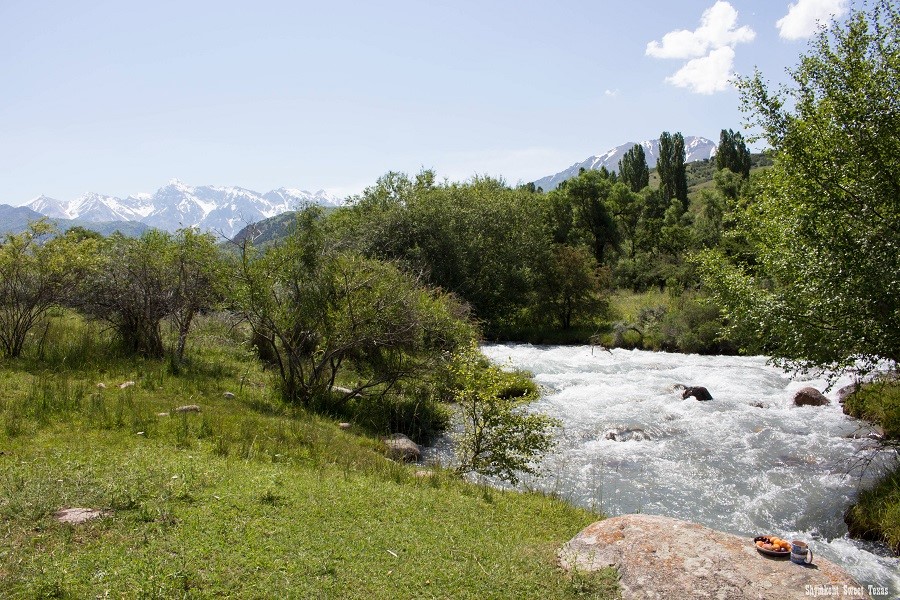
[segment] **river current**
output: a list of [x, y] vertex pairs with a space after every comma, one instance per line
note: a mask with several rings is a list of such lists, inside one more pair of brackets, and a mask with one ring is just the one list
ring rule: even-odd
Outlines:
[[[797, 378], [767, 364], [766, 357], [700, 356], [575, 346], [555, 347], [514, 344], [484, 345], [483, 352], [498, 365], [531, 371], [545, 393], [527, 409], [559, 418], [556, 449], [542, 460], [543, 475], [522, 482], [525, 487], [552, 492], [576, 504], [598, 509], [611, 516], [636, 512], [671, 516], [751, 538], [762, 533], [809, 540], [815, 552], [845, 567], [861, 584], [888, 588], [890, 598], [900, 597], [900, 561], [877, 545], [849, 539], [842, 514], [890, 457], [878, 456], [868, 469], [861, 468], [872, 442], [866, 437], [871, 430], [864, 424], [843, 414], [834, 392], [851, 380], [839, 380], [829, 393], [832, 405], [821, 407], [795, 407], [792, 393], [804, 386], [826, 389], [825, 379]], [[707, 402], [681, 398], [680, 385], [707, 387], [714, 399]], [[432, 458], [446, 460], [449, 442], [445, 440], [429, 451]]]

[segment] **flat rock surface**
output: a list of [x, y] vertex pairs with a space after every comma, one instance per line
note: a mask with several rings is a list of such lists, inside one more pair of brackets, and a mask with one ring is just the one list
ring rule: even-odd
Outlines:
[[54, 513], [54, 518], [61, 523], [80, 524], [92, 520], [107, 516], [107, 512], [102, 510], [89, 508], [74, 507], [72, 508], [63, 508]]
[[[852, 589], [853, 594], [838, 597], [870, 598], [866, 591], [840, 567], [814, 555], [813, 566], [796, 565], [786, 558], [768, 557], [758, 552], [751, 538], [721, 532], [696, 524], [666, 517], [650, 515], [625, 515], [597, 522], [587, 527], [562, 547], [559, 553], [560, 564], [564, 569], [586, 572], [613, 566], [618, 568], [623, 600], [636, 599], [710, 598], [723, 600], [809, 598], [818, 587], [820, 596], [834, 589], [836, 595]], [[779, 535], [775, 530], [758, 534]], [[811, 546], [815, 554], [815, 542]]]

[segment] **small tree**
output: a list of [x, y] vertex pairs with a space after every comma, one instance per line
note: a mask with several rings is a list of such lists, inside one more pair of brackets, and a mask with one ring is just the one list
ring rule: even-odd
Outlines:
[[104, 241], [98, 266], [82, 283], [81, 303], [86, 313], [110, 324], [118, 334], [126, 351], [157, 358], [164, 356], [161, 322], [172, 313], [177, 289], [178, 272], [174, 265], [175, 246], [171, 234], [154, 229], [146, 232], [139, 238], [129, 238], [117, 233]]
[[201, 234], [189, 228], [178, 231], [174, 241], [174, 247], [171, 256], [174, 269], [176, 273], [174, 295], [171, 310], [171, 317], [178, 336], [173, 356], [176, 365], [183, 361], [188, 335], [195, 316], [203, 310], [210, 309], [219, 303], [224, 293], [224, 262], [212, 234]]
[[0, 349], [7, 357], [17, 357], [22, 353], [29, 332], [45, 317], [48, 310], [67, 299], [75, 282], [81, 277], [91, 258], [96, 241], [88, 239], [81, 240], [73, 236], [57, 236], [53, 226], [43, 220], [31, 224], [27, 230], [19, 234], [7, 234], [0, 246]]
[[559, 244], [553, 247], [542, 271], [538, 291], [538, 306], [552, 315], [564, 330], [569, 330], [577, 316], [596, 314], [606, 306], [602, 297], [603, 281], [599, 265], [585, 246], [572, 246]]
[[[436, 370], [460, 344], [475, 336], [464, 307], [448, 295], [422, 288], [416, 279], [400, 271], [392, 264], [333, 249], [324, 235], [319, 209], [310, 208], [300, 213], [295, 232], [281, 244], [261, 252], [244, 243], [235, 277], [235, 308], [251, 325], [256, 341], [277, 365], [285, 401], [325, 409], [339, 408], [354, 396], [371, 392], [385, 395], [403, 380], [415, 378]], [[356, 382], [338, 395], [334, 394], [338, 373], [351, 371]]]
[[488, 364], [475, 343], [456, 355], [455, 373], [458, 384], [455, 394], [463, 424], [462, 430], [455, 435], [455, 447], [458, 464], [457, 472], [464, 474], [472, 472], [517, 484], [521, 474], [535, 474], [539, 471], [534, 462], [555, 445], [550, 430], [559, 423], [546, 415], [525, 412], [522, 404], [535, 398], [527, 394], [519, 397], [510, 397], [504, 393], [503, 376], [499, 369]]

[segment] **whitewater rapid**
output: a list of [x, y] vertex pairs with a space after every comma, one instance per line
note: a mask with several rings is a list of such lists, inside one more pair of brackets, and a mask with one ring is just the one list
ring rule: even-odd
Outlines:
[[[792, 393], [806, 385], [825, 391], [825, 379], [797, 378], [767, 364], [766, 357], [699, 356], [615, 349], [610, 352], [588, 346], [545, 347], [512, 344], [483, 346], [483, 352], [498, 365], [530, 371], [545, 393], [528, 409], [558, 418], [557, 447], [542, 461], [543, 475], [523, 481], [523, 486], [555, 493], [574, 503], [614, 515], [638, 512], [671, 516], [748, 537], [764, 534], [809, 539], [818, 554], [844, 566], [862, 585], [889, 587], [891, 599], [900, 595], [900, 562], [877, 545], [848, 539], [843, 515], [861, 487], [869, 484], [888, 457], [880, 456], [867, 471], [859, 468], [871, 444], [868, 425], [844, 415], [834, 392], [851, 380], [839, 380], [828, 394], [833, 403], [823, 407], [795, 407]], [[679, 385], [707, 387], [714, 399], [707, 402], [681, 398]], [[447, 458], [447, 441], [439, 444], [431, 456]]]

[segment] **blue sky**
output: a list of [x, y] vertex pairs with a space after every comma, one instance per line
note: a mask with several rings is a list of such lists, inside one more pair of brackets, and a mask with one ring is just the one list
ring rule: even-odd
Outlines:
[[262, 192], [282, 186], [354, 194], [389, 170], [415, 172], [424, 166], [456, 181], [479, 173], [503, 177], [511, 183], [536, 179], [621, 143], [654, 138], [664, 129], [717, 139], [721, 128], [743, 128], [737, 92], [726, 83], [729, 73], [750, 74], [756, 65], [773, 82], [784, 80], [784, 68], [794, 66], [817, 19], [846, 12], [848, 0], [729, 0], [549, 2], [434, 1], [430, 2], [168, 2], [42, 2], [3, 0], [0, 4], [0, 203], [20, 205], [41, 194], [67, 201], [89, 191], [119, 196], [154, 191], [174, 177], [192, 184], [238, 185]]

